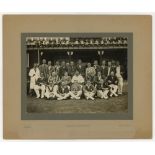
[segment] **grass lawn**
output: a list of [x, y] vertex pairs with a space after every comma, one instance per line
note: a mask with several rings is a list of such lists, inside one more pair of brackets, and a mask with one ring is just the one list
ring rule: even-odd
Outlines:
[[28, 97], [27, 110], [27, 112], [34, 113], [109, 113], [113, 112], [117, 113], [124, 112], [122, 113], [127, 112], [128, 105], [127, 98], [127, 94], [123, 94], [122, 96], [109, 98], [108, 100], [100, 99], [96, 99], [95, 101], [83, 99], [79, 100], [67, 100], [59, 101], [55, 100], [37, 99], [33, 97]]

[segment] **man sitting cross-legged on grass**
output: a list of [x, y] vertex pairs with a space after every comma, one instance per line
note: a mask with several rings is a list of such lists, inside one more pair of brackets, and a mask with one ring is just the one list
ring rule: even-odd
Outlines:
[[45, 87], [46, 83], [47, 83], [46, 78], [45, 78], [43, 73], [41, 73], [40, 76], [41, 77], [37, 79], [36, 84], [34, 87], [35, 92], [37, 96], [36, 98], [39, 98], [40, 96], [40, 92], [39, 92], [41, 89], [41, 98], [44, 98], [45, 91]]
[[57, 85], [56, 88], [56, 93], [55, 94], [57, 98], [57, 100], [63, 100], [68, 98], [69, 96], [70, 98], [70, 86], [67, 85], [66, 82], [61, 82], [61, 84]]
[[108, 82], [106, 82], [102, 79], [101, 79], [95, 84], [97, 91], [97, 96], [102, 99], [105, 98], [103, 99], [108, 99], [108, 95], [107, 95], [109, 91], [109, 89], [107, 83]]
[[116, 94], [118, 87], [118, 80], [113, 71], [112, 70], [110, 74], [107, 78], [108, 85], [110, 88], [110, 96], [111, 98], [114, 94], [114, 96], [119, 96]]
[[60, 81], [58, 76], [56, 72], [52, 72], [48, 79], [48, 84], [50, 84], [46, 86], [46, 90], [45, 95], [47, 98], [47, 99], [54, 98], [56, 97], [57, 85], [58, 85]]
[[106, 77], [100, 73], [102, 72], [100, 70], [98, 73], [97, 71], [97, 76], [94, 77], [95, 87], [97, 90], [97, 96], [100, 98], [108, 99], [108, 96], [107, 95], [109, 91], [108, 84], [106, 81]]
[[70, 90], [71, 99], [80, 99], [82, 94], [82, 85], [78, 83], [79, 82], [75, 80], [73, 84], [71, 86], [71, 92]]
[[87, 100], [89, 99], [94, 100], [94, 96], [96, 92], [96, 88], [92, 85], [90, 80], [89, 79], [85, 82], [87, 83], [83, 86], [84, 95]]

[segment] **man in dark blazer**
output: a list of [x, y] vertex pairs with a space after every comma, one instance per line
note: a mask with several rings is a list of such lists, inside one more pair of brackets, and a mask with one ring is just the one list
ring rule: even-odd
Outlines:
[[82, 60], [80, 58], [77, 63], [76, 70], [78, 70], [80, 74], [84, 77], [85, 77], [85, 67], [82, 63]]
[[46, 59], [43, 59], [42, 61], [42, 65], [39, 66], [40, 73], [43, 73], [44, 77], [47, 79], [49, 75], [48, 65], [46, 63]]
[[107, 76], [109, 76], [113, 70], [114, 74], [115, 74], [115, 69], [112, 65], [112, 62], [110, 61], [108, 61], [107, 72]]
[[116, 73], [116, 61], [114, 60], [111, 61], [112, 71], [114, 71], [115, 75]]
[[73, 76], [74, 75], [76, 71], [76, 67], [73, 61], [71, 61], [70, 64], [70, 72], [69, 74], [72, 78]]
[[107, 77], [108, 73], [108, 67], [106, 66], [106, 62], [107, 61], [103, 60], [101, 66], [101, 70], [102, 76]]
[[71, 76], [71, 67], [69, 62], [66, 62], [66, 72], [68, 72], [68, 75]]
[[48, 73], [49, 71], [48, 75], [51, 75], [52, 72], [54, 72], [54, 66], [52, 66], [52, 62], [50, 61], [48, 61]]
[[59, 77], [61, 78], [65, 75], [63, 74], [67, 71], [66, 68], [66, 64], [64, 60], [63, 62], [62, 60], [61, 65], [59, 69]]
[[103, 75], [101, 75], [103, 74], [99, 71], [95, 77], [94, 78], [94, 84], [97, 84], [100, 80], [101, 82], [101, 79], [105, 81], [106, 81], [106, 77]]
[[101, 67], [98, 65], [98, 61], [96, 60], [94, 60], [94, 66], [93, 67], [95, 68], [96, 74], [98, 74], [96, 73], [101, 71]]

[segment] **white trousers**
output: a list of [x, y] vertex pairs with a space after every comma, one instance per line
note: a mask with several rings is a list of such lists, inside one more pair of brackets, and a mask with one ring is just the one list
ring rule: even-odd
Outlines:
[[60, 99], [65, 99], [69, 97], [70, 95], [70, 93], [66, 93], [62, 94], [58, 93], [58, 85], [55, 85], [53, 89], [53, 92], [55, 96], [56, 97]]
[[30, 78], [30, 88], [31, 90], [34, 89], [36, 82], [35, 84], [36, 78], [34, 77], [36, 76]]
[[89, 97], [94, 97], [95, 93], [93, 92], [84, 92], [84, 94], [86, 98]]
[[40, 85], [42, 86], [36, 85], [34, 87], [35, 92], [37, 96], [38, 99], [40, 97], [40, 93], [39, 90], [41, 90], [41, 98], [43, 98], [45, 93], [45, 85]]
[[122, 94], [123, 88], [123, 78], [121, 76], [117, 77], [118, 79], [118, 94]]
[[109, 91], [110, 90], [106, 89], [104, 90], [97, 90], [97, 96], [100, 98], [104, 98], [102, 97], [106, 98], [109, 97], [107, 95]]
[[115, 96], [118, 88], [118, 86], [113, 84], [112, 84], [108, 85], [110, 86], [110, 91], [112, 95], [114, 94]]
[[77, 99], [77, 97], [81, 97], [82, 93], [82, 91], [78, 91], [77, 93], [72, 92], [71, 90], [70, 93], [71, 97]]
[[51, 91], [50, 91], [48, 87], [46, 87], [45, 96], [46, 97], [49, 99], [50, 98], [55, 98], [56, 97], [57, 89], [58, 91], [58, 86], [56, 85], [54, 85]]

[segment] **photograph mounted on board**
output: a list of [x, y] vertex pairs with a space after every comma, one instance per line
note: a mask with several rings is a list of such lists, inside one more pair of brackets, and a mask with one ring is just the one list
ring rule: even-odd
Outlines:
[[152, 15], [54, 15], [3, 15], [3, 68], [4, 80], [3, 89], [4, 93], [3, 116], [3, 137], [6, 139], [101, 139], [144, 139], [152, 138]]

